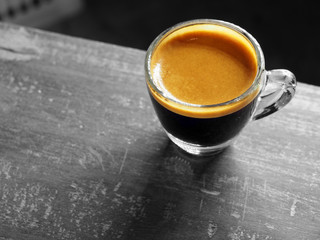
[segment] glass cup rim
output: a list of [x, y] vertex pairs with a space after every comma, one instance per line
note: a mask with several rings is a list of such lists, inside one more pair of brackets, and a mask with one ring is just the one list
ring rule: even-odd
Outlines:
[[[212, 19], [197, 19], [181, 22], [167, 29], [158, 35], [153, 41], [150, 45], [147, 51], [145, 61], [145, 70], [147, 77], [147, 82], [157, 94], [159, 94], [166, 99], [179, 104], [191, 107], [205, 108], [209, 108], [225, 106], [231, 104], [238, 102], [245, 98], [255, 91], [259, 85], [261, 81], [261, 76], [265, 68], [265, 62], [263, 53], [261, 48], [258, 42], [252, 35], [242, 28], [232, 23], [220, 20]], [[244, 93], [237, 97], [231, 100], [221, 103], [208, 105], [204, 105], [188, 103], [179, 100], [166, 95], [156, 84], [154, 84], [151, 72], [151, 60], [153, 52], [164, 37], [177, 30], [188, 26], [197, 25], [200, 24], [212, 24], [221, 26], [226, 27], [230, 29], [235, 31], [245, 37], [252, 45], [255, 51], [257, 59], [257, 72], [254, 80], [251, 86]]]

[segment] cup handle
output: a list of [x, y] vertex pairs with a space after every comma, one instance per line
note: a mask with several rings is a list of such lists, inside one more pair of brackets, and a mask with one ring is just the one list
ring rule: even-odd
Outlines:
[[277, 111], [286, 105], [293, 97], [295, 93], [296, 85], [296, 78], [293, 73], [287, 70], [281, 69], [275, 69], [277, 70], [266, 71], [266, 82], [265, 87], [260, 95], [256, 109], [252, 119], [257, 120], [265, 117]]

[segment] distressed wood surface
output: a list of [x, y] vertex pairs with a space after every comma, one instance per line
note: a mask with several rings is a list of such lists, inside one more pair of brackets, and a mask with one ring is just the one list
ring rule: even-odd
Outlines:
[[59, 239], [182, 239], [234, 239], [302, 239], [307, 240], [320, 239], [320, 88], [300, 83], [294, 100], [284, 109], [267, 118], [253, 122], [244, 130], [233, 146], [218, 156], [202, 159], [189, 156], [177, 150], [165, 135], [154, 113], [145, 87], [143, 64], [145, 52], [117, 46], [73, 38], [0, 23], [0, 240], [22, 239], [26, 240]]

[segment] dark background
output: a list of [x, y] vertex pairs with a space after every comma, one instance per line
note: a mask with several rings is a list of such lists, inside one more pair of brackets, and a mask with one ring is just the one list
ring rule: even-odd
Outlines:
[[207, 1], [200, 0], [194, 1], [169, 0], [155, 1], [133, 1], [119, 0], [115, 1], [87, 0], [82, 11], [75, 16], [51, 27], [50, 30], [70, 35], [146, 50], [153, 39], [162, 31], [175, 24], [182, 21], [200, 18], [220, 19], [234, 23], [244, 28], [256, 38], [264, 51], [267, 69], [282, 68], [288, 69], [295, 73], [298, 81], [312, 84], [320, 85], [320, 62], [319, 58], [320, 50], [319, 45], [320, 41], [318, 11], [318, 5], [316, 1], [312, 4], [305, 1], [295, 1], [289, 2], [279, 1], [275, 2], [215, 0]]

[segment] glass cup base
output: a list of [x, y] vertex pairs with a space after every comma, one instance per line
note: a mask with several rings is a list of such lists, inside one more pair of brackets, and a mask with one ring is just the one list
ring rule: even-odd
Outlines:
[[188, 153], [195, 155], [201, 156], [214, 155], [219, 153], [232, 144], [232, 143], [234, 139], [228, 140], [228, 141], [218, 145], [210, 146], [202, 146], [198, 144], [195, 144], [189, 143], [175, 137], [166, 131], [167, 134], [170, 140], [174, 143], [179, 147]]

